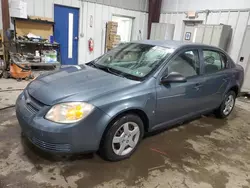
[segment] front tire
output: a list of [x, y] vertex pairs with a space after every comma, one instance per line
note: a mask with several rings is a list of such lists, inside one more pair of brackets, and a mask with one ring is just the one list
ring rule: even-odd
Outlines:
[[224, 119], [222, 118], [224, 118], [228, 117], [231, 113], [235, 105], [235, 103], [236, 95], [234, 91], [229, 91], [225, 96], [225, 97], [222, 103], [218, 109], [216, 109], [215, 113], [216, 117]]
[[99, 149], [101, 157], [105, 159], [105, 160], [114, 161], [119, 161], [128, 158], [133, 154], [140, 142], [144, 134], [144, 126], [142, 121], [141, 118], [136, 115], [132, 114], [127, 114], [115, 120], [111, 125], [105, 134], [101, 145], [100, 149]]

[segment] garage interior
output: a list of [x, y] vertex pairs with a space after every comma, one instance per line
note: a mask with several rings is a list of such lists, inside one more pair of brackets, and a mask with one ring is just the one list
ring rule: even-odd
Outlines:
[[[250, 1], [242, 0], [212, 0], [208, 1], [188, 0], [58, 0], [2, 0], [0, 6], [0, 137], [0, 188], [32, 188], [36, 187], [59, 188], [93, 187], [100, 188], [133, 188], [137, 187], [146, 188], [250, 188], [250, 52], [249, 48], [250, 40]], [[164, 131], [146, 135], [138, 149], [132, 157], [124, 161], [113, 163], [107, 162], [100, 158], [98, 154], [86, 154], [70, 156], [62, 156], [52, 155], [41, 151], [30, 144], [21, 135], [21, 130], [15, 115], [15, 101], [24, 88], [37, 76], [46, 72], [52, 72], [69, 65], [77, 66], [91, 61], [121, 44], [137, 40], [173, 40], [202, 43], [219, 47], [226, 51], [236, 63], [241, 65], [245, 72], [245, 79], [240, 96], [237, 100], [235, 109], [228, 119], [220, 120], [211, 115], [204, 116], [171, 128]]]

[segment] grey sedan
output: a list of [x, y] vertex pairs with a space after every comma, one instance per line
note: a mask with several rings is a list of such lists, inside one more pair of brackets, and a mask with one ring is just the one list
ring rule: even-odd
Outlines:
[[32, 81], [18, 98], [16, 104], [16, 114], [24, 135], [35, 145], [44, 150], [56, 153], [78, 153], [98, 151], [105, 160], [116, 161], [130, 157], [142, 139], [145, 133], [168, 127], [209, 112], [214, 112], [218, 118], [226, 118], [232, 111], [244, 78], [244, 73], [242, 67], [235, 64], [231, 58], [222, 50], [214, 47], [196, 44], [186, 44], [174, 41], [140, 41], [121, 45], [98, 58], [84, 65], [74, 66], [62, 69], [54, 73], [43, 75]]

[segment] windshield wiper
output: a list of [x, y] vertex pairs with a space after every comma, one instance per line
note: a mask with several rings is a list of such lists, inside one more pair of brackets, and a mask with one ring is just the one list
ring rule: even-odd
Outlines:
[[100, 67], [98, 66], [93, 62], [90, 62], [90, 63], [87, 64], [91, 66], [93, 67], [98, 68]]
[[113, 70], [111, 70], [113, 69], [105, 66], [103, 67], [99, 67], [100, 69], [112, 74], [117, 76], [125, 78], [124, 77], [123, 75], [118, 73]]
[[104, 66], [99, 65], [95, 65], [97, 64], [93, 62], [91, 63], [89, 63], [89, 65], [96, 68], [100, 70], [103, 70], [104, 71], [120, 77], [133, 80], [137, 80], [138, 79], [133, 79], [135, 78], [131, 75], [132, 76], [124, 74], [120, 74], [113, 70], [112, 68]]

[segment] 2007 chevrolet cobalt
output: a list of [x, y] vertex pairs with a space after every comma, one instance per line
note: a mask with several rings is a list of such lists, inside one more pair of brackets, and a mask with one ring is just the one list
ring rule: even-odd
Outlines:
[[46, 151], [64, 153], [77, 153], [99, 151], [103, 158], [112, 161], [118, 161], [129, 157], [135, 151], [145, 132], [149, 132], [182, 122], [208, 112], [215, 112], [217, 117], [226, 118], [232, 111], [243, 81], [244, 72], [241, 66], [235, 64], [229, 56], [222, 50], [214, 47], [196, 44], [186, 44], [174, 41], [141, 41], [121, 45], [93, 61], [83, 65], [64, 68], [54, 73], [43, 75], [32, 81], [18, 98], [16, 104], [16, 113], [23, 133], [33, 144]]

